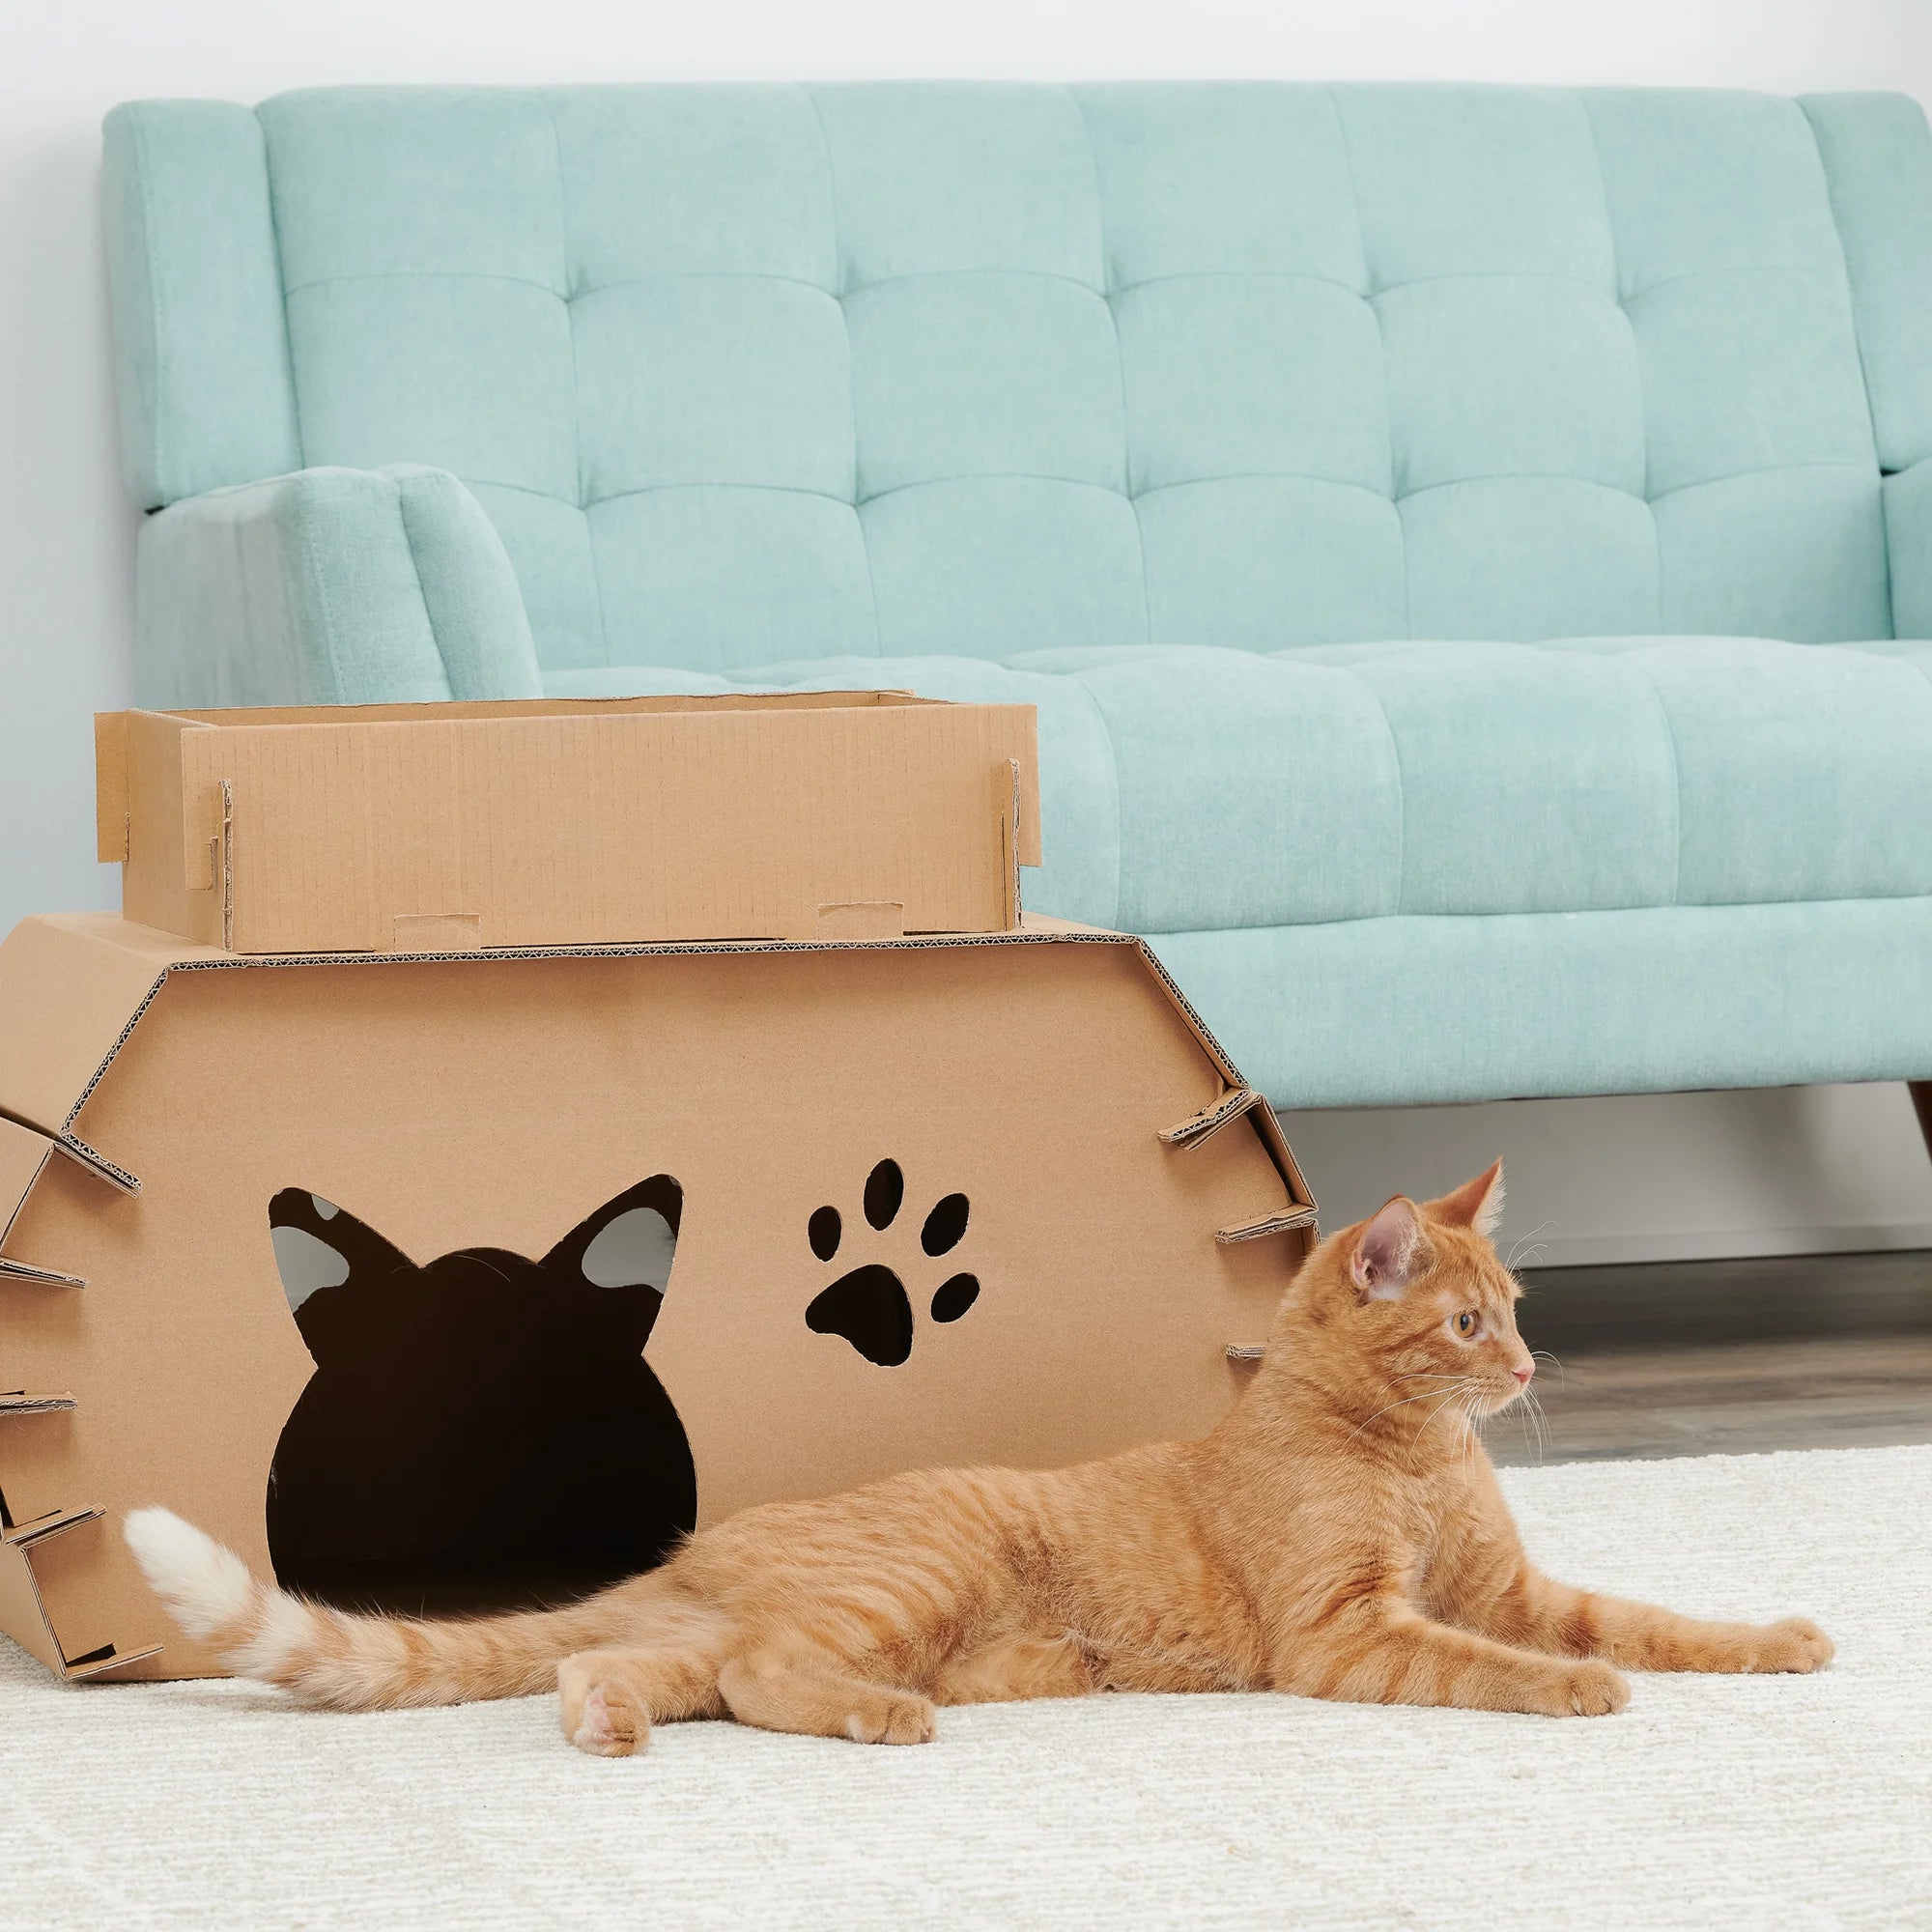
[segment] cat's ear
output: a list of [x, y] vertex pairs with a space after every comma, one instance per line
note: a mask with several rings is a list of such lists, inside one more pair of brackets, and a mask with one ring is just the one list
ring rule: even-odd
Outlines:
[[1400, 1298], [1424, 1258], [1425, 1247], [1418, 1209], [1406, 1197], [1393, 1197], [1363, 1228], [1350, 1261], [1350, 1279], [1363, 1299], [1393, 1299]]
[[615, 1290], [648, 1288], [661, 1297], [669, 1282], [681, 1213], [681, 1187], [671, 1177], [660, 1175], [639, 1183], [601, 1207], [561, 1240], [543, 1260], [547, 1271], [568, 1271], [596, 1288]]
[[1469, 1227], [1486, 1238], [1492, 1237], [1501, 1221], [1505, 1195], [1503, 1163], [1500, 1157], [1484, 1172], [1448, 1194], [1424, 1206], [1427, 1215], [1444, 1225]]
[[302, 1325], [304, 1307], [318, 1292], [354, 1282], [361, 1287], [413, 1266], [405, 1256], [373, 1230], [324, 1198], [302, 1189], [289, 1188], [274, 1194], [270, 1205], [270, 1231], [278, 1272], [290, 1308]]

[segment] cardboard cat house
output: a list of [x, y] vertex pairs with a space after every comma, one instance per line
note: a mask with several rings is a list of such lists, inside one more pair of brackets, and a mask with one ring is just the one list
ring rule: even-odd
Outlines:
[[[102, 850], [123, 852], [145, 921], [88, 914], [26, 920], [0, 951], [0, 1626], [60, 1675], [186, 1676], [216, 1666], [166, 1625], [117, 1535], [126, 1509], [159, 1501], [208, 1527], [264, 1574], [334, 1602], [449, 1610], [554, 1601], [645, 1567], [684, 1531], [755, 1501], [826, 1492], [921, 1463], [1060, 1463], [1212, 1425], [1313, 1234], [1314, 1208], [1276, 1122], [1139, 941], [1020, 915], [1016, 867], [1037, 857], [1031, 720], [868, 695], [747, 705], [460, 707], [102, 721]], [[480, 788], [528, 847], [513, 867], [496, 841], [461, 845], [464, 787]], [[664, 827], [686, 828], [704, 863], [672, 864]], [[614, 830], [584, 800], [621, 803]], [[632, 781], [661, 801], [642, 822]]]

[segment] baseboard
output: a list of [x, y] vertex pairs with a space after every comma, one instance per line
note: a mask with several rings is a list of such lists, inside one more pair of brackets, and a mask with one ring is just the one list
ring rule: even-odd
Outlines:
[[[1730, 1229], [1703, 1231], [1640, 1232], [1562, 1238], [1545, 1235], [1526, 1244], [1540, 1249], [1535, 1264], [1541, 1267], [1610, 1265], [1642, 1263], [1932, 1250], [1932, 1222], [1824, 1227]], [[1506, 1234], [1501, 1244], [1506, 1257], [1512, 1248]]]

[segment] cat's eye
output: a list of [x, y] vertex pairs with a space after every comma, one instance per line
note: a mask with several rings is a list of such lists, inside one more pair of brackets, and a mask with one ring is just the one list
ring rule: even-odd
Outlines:
[[1476, 1333], [1480, 1320], [1474, 1311], [1463, 1311], [1455, 1317], [1454, 1325], [1455, 1331], [1460, 1338], [1468, 1339]]

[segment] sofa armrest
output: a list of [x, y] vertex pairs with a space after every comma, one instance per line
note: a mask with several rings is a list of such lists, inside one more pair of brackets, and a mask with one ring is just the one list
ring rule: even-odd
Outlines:
[[1932, 639], [1932, 459], [1924, 459], [1883, 479], [1883, 499], [1890, 579], [1893, 636], [1904, 639]]
[[184, 499], [149, 517], [141, 532], [138, 574], [137, 687], [140, 703], [155, 707], [373, 702], [538, 696], [542, 686], [525, 608], [509, 558], [482, 508], [457, 477], [433, 468], [398, 467], [376, 471], [323, 467]]

